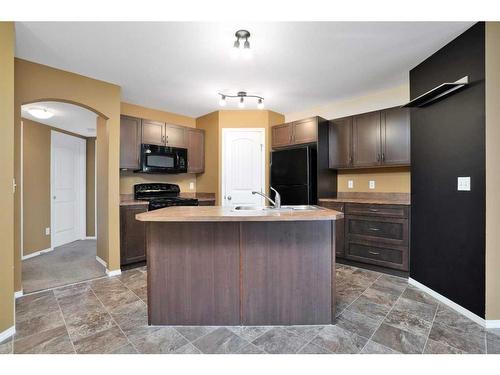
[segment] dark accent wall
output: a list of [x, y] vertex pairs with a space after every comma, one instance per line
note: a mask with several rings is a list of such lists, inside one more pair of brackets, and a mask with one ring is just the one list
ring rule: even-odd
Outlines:
[[[481, 317], [485, 316], [485, 24], [479, 22], [410, 71], [410, 95], [412, 99], [444, 82], [452, 82], [468, 75], [471, 84], [462, 90], [427, 107], [411, 109], [411, 146], [412, 154], [411, 197], [412, 203], [410, 277], [441, 294]], [[457, 191], [457, 176], [471, 176], [471, 192]]]

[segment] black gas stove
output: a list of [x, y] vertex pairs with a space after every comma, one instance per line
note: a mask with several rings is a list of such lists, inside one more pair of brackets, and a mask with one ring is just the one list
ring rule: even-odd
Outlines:
[[149, 211], [167, 207], [176, 206], [198, 206], [198, 200], [193, 198], [185, 198], [179, 197], [180, 189], [178, 185], [165, 183], [146, 183], [142, 184], [138, 184], [134, 185], [134, 198], [137, 200], [149, 201]]

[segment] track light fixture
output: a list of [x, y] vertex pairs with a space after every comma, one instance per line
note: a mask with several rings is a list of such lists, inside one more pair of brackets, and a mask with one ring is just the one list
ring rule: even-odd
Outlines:
[[226, 98], [238, 98], [238, 107], [240, 108], [244, 108], [245, 106], [245, 98], [254, 98], [258, 99], [257, 103], [257, 108], [259, 109], [263, 109], [264, 107], [264, 98], [256, 95], [250, 95], [248, 94], [244, 91], [240, 91], [235, 95], [231, 95], [219, 93], [217, 94], [221, 97], [219, 101], [220, 106], [225, 106], [226, 104]]

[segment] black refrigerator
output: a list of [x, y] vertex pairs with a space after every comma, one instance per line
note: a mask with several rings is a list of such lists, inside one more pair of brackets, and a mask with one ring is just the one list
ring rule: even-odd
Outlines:
[[[317, 203], [317, 161], [316, 163], [317, 155], [316, 148], [311, 146], [290, 149], [273, 151], [271, 154], [271, 169], [270, 184], [281, 196], [281, 205], [313, 205]], [[274, 200], [274, 192], [271, 191], [271, 196]]]

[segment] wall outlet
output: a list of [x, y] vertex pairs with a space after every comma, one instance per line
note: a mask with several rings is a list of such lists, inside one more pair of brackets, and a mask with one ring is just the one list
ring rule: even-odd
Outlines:
[[194, 188], [194, 182], [190, 182], [189, 184], [189, 188], [190, 190], [194, 190], [195, 186]]
[[48, 228], [45, 228], [45, 235], [50, 235], [50, 227], [46, 227]]
[[375, 189], [376, 183], [375, 185], [375, 180], [370, 180], [369, 183], [369, 189]]
[[471, 178], [469, 177], [457, 177], [457, 190], [460, 191], [470, 191], [471, 189]]
[[348, 187], [349, 189], [353, 189], [354, 187], [354, 181], [352, 180], [348, 180]]

